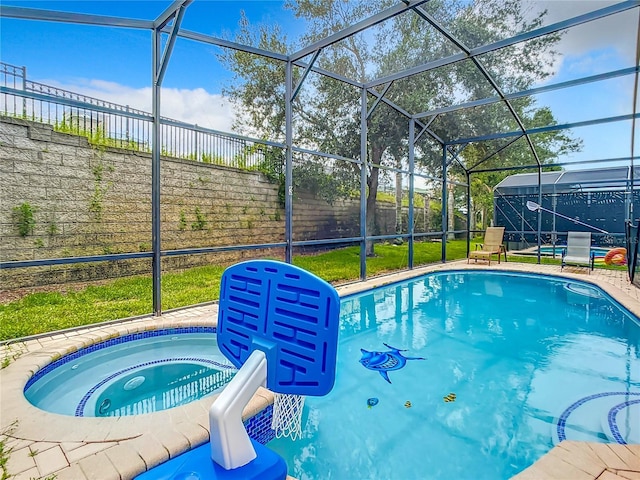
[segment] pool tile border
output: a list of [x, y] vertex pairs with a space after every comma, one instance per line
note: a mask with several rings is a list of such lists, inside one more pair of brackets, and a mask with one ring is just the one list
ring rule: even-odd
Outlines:
[[43, 368], [39, 370], [30, 378], [25, 386], [25, 391], [42, 377], [59, 367], [68, 363], [76, 360], [85, 355], [99, 350], [131, 341], [161, 336], [191, 333], [216, 333], [216, 328], [208, 326], [193, 326], [189, 327], [178, 327], [159, 330], [146, 330], [141, 332], [131, 333], [108, 339], [86, 347], [81, 348], [73, 353], [67, 354], [56, 360], [50, 363]]
[[[151, 361], [131, 366], [113, 373], [90, 388], [88, 392], [82, 398], [75, 410], [75, 417], [84, 417], [84, 411], [87, 403], [96, 391], [105, 384], [110, 381], [125, 373], [149, 366], [164, 364], [177, 361], [182, 362], [197, 362], [207, 364], [219, 368], [223, 368], [219, 372], [226, 370], [235, 370], [235, 368], [207, 359], [196, 357], [175, 357]], [[220, 386], [215, 389], [222, 387]]]
[[608, 420], [614, 439], [620, 444], [628, 444], [624, 438], [620, 432], [618, 427], [617, 420], [617, 416], [618, 412], [625, 408], [629, 407], [636, 404], [640, 404], [640, 399], [636, 400], [627, 400], [624, 402], [618, 404], [612, 408], [610, 410], [608, 414]]
[[[602, 392], [584, 397], [575, 402], [565, 409], [556, 422], [556, 427], [558, 439], [559, 442], [566, 440], [565, 429], [569, 417], [576, 409], [592, 400], [613, 396], [640, 396], [640, 392]], [[623, 408], [631, 404], [639, 403], [640, 399], [636, 401], [626, 401], [611, 409], [608, 415], [608, 424], [617, 443], [622, 444], [626, 444], [620, 433], [615, 420], [616, 409], [612, 418], [612, 412], [617, 407]]]

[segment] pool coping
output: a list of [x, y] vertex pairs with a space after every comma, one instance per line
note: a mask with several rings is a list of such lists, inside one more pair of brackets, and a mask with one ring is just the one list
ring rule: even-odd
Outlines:
[[[6, 437], [6, 446], [12, 451], [6, 467], [16, 480], [47, 477], [54, 474], [58, 480], [94, 480], [129, 479], [185, 451], [208, 441], [208, 411], [215, 397], [209, 397], [169, 410], [131, 417], [106, 418], [65, 416], [42, 411], [29, 403], [23, 396], [24, 386], [34, 373], [60, 357], [96, 343], [131, 333], [167, 328], [217, 325], [217, 303], [165, 313], [160, 317], [141, 317], [124, 322], [55, 333], [50, 336], [1, 347], [24, 352], [7, 367], [0, 371], [0, 433]], [[590, 275], [584, 268], [566, 268], [561, 272], [559, 266], [513, 263], [492, 264], [490, 268], [484, 263], [458, 261], [427, 266], [338, 287], [339, 295], [344, 296], [399, 282], [431, 272], [472, 269], [544, 274], [580, 280], [596, 285], [640, 318], [640, 290], [628, 282], [626, 272], [618, 270], [596, 270]], [[640, 478], [640, 444], [632, 446], [570, 442], [564, 441], [530, 467], [514, 477], [520, 480], [539, 478], [599, 478], [605, 472], [615, 475], [625, 471], [637, 473], [634, 479]], [[243, 420], [250, 418], [273, 403], [273, 394], [261, 387], [243, 413]], [[605, 462], [598, 473], [591, 453]], [[597, 476], [566, 476], [570, 472]], [[547, 464], [560, 461], [553, 469]], [[581, 451], [582, 444], [587, 445], [587, 450]]]

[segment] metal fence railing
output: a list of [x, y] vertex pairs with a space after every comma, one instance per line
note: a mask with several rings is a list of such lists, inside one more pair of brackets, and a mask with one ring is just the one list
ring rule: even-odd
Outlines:
[[[0, 111], [1, 115], [49, 124], [57, 131], [85, 136], [93, 144], [144, 152], [151, 152], [153, 118], [151, 113], [30, 80], [27, 77], [26, 68], [0, 62]], [[240, 136], [220, 132], [164, 117], [161, 118], [160, 149], [162, 155], [177, 158], [252, 170], [262, 169], [268, 156], [266, 152], [270, 147]]]

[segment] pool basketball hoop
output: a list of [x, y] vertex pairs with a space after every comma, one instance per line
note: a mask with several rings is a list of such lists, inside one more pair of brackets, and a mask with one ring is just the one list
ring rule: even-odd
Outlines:
[[331, 392], [335, 379], [340, 300], [337, 293], [331, 285], [312, 274], [292, 265], [275, 261], [257, 260], [240, 263], [226, 269], [221, 279], [217, 340], [220, 350], [239, 370], [212, 404], [209, 412], [210, 442], [192, 449], [157, 466], [138, 476], [135, 480], [176, 480], [180, 479], [235, 480], [285, 480], [288, 468], [284, 459], [265, 446], [250, 438], [243, 423], [243, 411], [259, 387], [266, 386], [275, 394], [272, 426], [277, 437], [299, 438], [303, 432], [301, 423], [305, 395], [321, 396]]
[[305, 395], [321, 396], [330, 392], [334, 385], [339, 321], [339, 296], [331, 285], [307, 271], [286, 263], [262, 260], [241, 263], [230, 267], [224, 272], [221, 283], [217, 335], [218, 345], [222, 353], [240, 370], [212, 405], [210, 415], [211, 459], [227, 470], [236, 469], [251, 462], [257, 455], [241, 420], [242, 410], [259, 386], [265, 386], [275, 394], [272, 425], [278, 437], [286, 436], [296, 439], [302, 435], [302, 415]]

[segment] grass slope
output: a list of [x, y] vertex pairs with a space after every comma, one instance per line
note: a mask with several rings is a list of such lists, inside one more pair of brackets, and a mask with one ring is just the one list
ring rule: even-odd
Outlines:
[[[0, 341], [139, 315], [148, 314], [152, 311], [152, 281], [149, 275], [124, 278], [89, 286], [76, 291], [60, 292], [32, 293], [20, 299], [0, 306]], [[225, 266], [211, 265], [193, 268], [177, 273], [165, 273], [162, 278], [162, 288], [163, 310], [187, 306], [218, 299], [220, 280]], [[341, 283], [359, 279], [360, 265], [358, 245], [312, 255], [294, 257], [294, 263], [332, 283]], [[408, 245], [379, 244], [375, 246], [376, 257], [367, 258], [367, 275], [372, 276], [408, 268]], [[441, 244], [437, 242], [416, 242], [414, 250], [414, 266], [439, 262], [441, 257]], [[466, 258], [466, 240], [447, 241], [447, 260]], [[509, 257], [513, 261], [536, 263], [537, 257]], [[542, 264], [559, 264], [559, 260], [543, 258]]]

